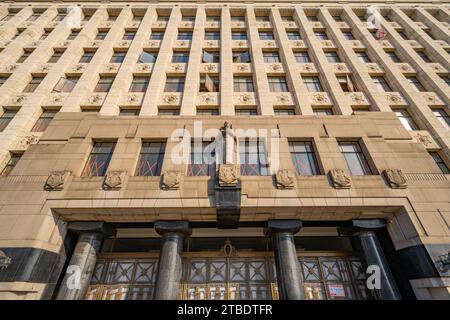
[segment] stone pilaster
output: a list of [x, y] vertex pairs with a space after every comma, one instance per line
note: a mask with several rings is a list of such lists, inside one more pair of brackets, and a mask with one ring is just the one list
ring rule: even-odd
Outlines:
[[220, 61], [221, 59], [220, 68], [220, 115], [234, 115], [235, 111], [233, 103], [233, 94], [234, 90], [233, 83], [233, 72], [232, 49], [231, 20], [230, 11], [228, 7], [223, 7], [221, 17], [221, 36]]

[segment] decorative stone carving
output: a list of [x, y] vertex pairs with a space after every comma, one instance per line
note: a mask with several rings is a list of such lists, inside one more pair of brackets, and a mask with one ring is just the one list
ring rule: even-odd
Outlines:
[[165, 171], [162, 176], [162, 187], [165, 189], [177, 189], [180, 187], [181, 179], [181, 172], [179, 171]]
[[316, 93], [318, 94], [314, 94], [313, 99], [314, 102], [317, 103], [324, 103], [328, 102], [328, 98], [323, 94], [321, 93]]
[[239, 101], [242, 103], [246, 104], [251, 102], [252, 100], [251, 96], [248, 94], [242, 94], [241, 96], [240, 94]]
[[398, 169], [387, 169], [383, 171], [391, 189], [392, 188], [405, 188], [407, 187], [407, 183], [405, 178], [402, 172], [402, 170]]
[[414, 135], [414, 138], [421, 143], [426, 147], [433, 143], [433, 142], [429, 136], [421, 134], [422, 133], [418, 133]]
[[346, 67], [344, 65], [340, 64], [336, 64], [335, 67], [337, 71], [342, 71], [346, 70]]
[[95, 47], [99, 46], [99, 41], [93, 41], [92, 44], [93, 47]]
[[14, 99], [14, 103], [18, 103], [19, 104], [26, 100], [26, 96], [24, 95], [20, 95], [18, 96]]
[[106, 68], [108, 72], [112, 72], [117, 70], [117, 65], [113, 64], [109, 64]]
[[310, 72], [312, 72], [314, 70], [314, 66], [311, 64], [304, 64], [303, 67], [303, 71]]
[[82, 70], [84, 69], [84, 65], [80, 64], [78, 64], [76, 65], [71, 69], [77, 72]]
[[267, 41], [265, 45], [267, 46], [265, 47], [275, 47], [275, 43], [272, 41]]
[[126, 41], [122, 41], [120, 44], [120, 46], [125, 47], [127, 47], [129, 44], [129, 42], [125, 40]]
[[23, 138], [20, 143], [20, 147], [24, 149], [28, 147], [28, 146], [32, 144], [36, 144], [38, 141], [38, 137], [34, 135], [30, 135]]
[[279, 169], [276, 174], [276, 184], [278, 188], [283, 189], [290, 189], [294, 188], [294, 175], [291, 170], [285, 169]]
[[6, 66], [6, 71], [9, 72], [13, 72], [16, 68], [17, 70], [17, 65], [11, 65], [7, 67]]
[[242, 72], [244, 72], [248, 71], [248, 66], [245, 64], [239, 64], [237, 67], [238, 70]]
[[50, 66], [49, 65], [46, 65], [42, 66], [40, 70], [43, 72], [47, 72], [50, 68]]
[[105, 189], [109, 189], [116, 190], [121, 188], [125, 177], [126, 171], [108, 171], [105, 177], [104, 182], [104, 187]]
[[353, 93], [350, 97], [352, 102], [359, 104], [364, 103], [365, 101], [364, 97], [360, 94], [356, 93]]
[[281, 66], [278, 64], [272, 64], [270, 68], [271, 68], [272, 71], [279, 71], [281, 70]]
[[381, 42], [382, 46], [385, 47], [391, 47], [391, 43], [389, 41], [385, 40]]
[[48, 190], [61, 190], [63, 189], [66, 182], [70, 175], [70, 171], [53, 171], [48, 177], [45, 185], [45, 189]]
[[52, 102], [55, 103], [61, 103], [63, 99], [63, 97], [58, 95], [56, 97], [55, 95], [52, 99]]
[[102, 99], [103, 98], [99, 95], [93, 95], [88, 98], [88, 102], [91, 104], [98, 104]]
[[183, 47], [184, 47], [188, 46], [188, 42], [186, 41], [179, 41], [178, 44], [178, 46]]
[[216, 46], [216, 42], [212, 41], [207, 41], [206, 44], [207, 47], [212, 47]]
[[322, 46], [327, 47], [332, 47], [333, 45], [331, 41], [327, 40], [323, 41], [322, 42]]
[[437, 102], [436, 96], [433, 94], [425, 94], [424, 97], [427, 101], [428, 103], [433, 104]]
[[329, 171], [330, 177], [334, 188], [350, 188], [351, 186], [351, 180], [345, 170], [341, 169], [333, 169]]
[[279, 102], [283, 104], [291, 102], [290, 101], [289, 96], [285, 94], [281, 94], [276, 97]]
[[128, 100], [129, 103], [136, 103], [138, 101], [138, 97], [134, 94], [130, 95], [129, 95], [127, 100]]
[[177, 96], [173, 94], [169, 94], [169, 95], [164, 96], [163, 101], [168, 104], [174, 104], [178, 101], [178, 97]]
[[235, 185], [237, 184], [240, 177], [240, 169], [239, 165], [235, 164], [220, 164], [219, 167], [219, 184], [222, 185]]
[[400, 103], [402, 100], [398, 95], [394, 94], [388, 94], [387, 97], [390, 102], [395, 103]]
[[238, 47], [244, 47], [246, 43], [247, 42], [242, 41], [238, 41], [237, 44]]
[[297, 47], [304, 47], [304, 42], [302, 41], [297, 41], [293, 43], [295, 44], [294, 45]]
[[0, 271], [2, 271], [8, 268], [12, 262], [12, 259], [4, 253], [4, 252], [0, 250]]
[[208, 72], [216, 72], [217, 70], [217, 68], [215, 64], [208, 64], [204, 65], [204, 70]]
[[147, 64], [142, 64], [139, 66], [139, 70], [142, 71], [148, 71], [150, 70], [150, 66]]
[[182, 71], [184, 69], [183, 65], [179, 64], [173, 64], [172, 66], [172, 70], [178, 72]]
[[216, 99], [215, 100], [215, 96], [208, 94], [204, 94], [206, 95], [202, 95], [202, 101], [207, 104], [212, 104], [214, 103]]
[[373, 64], [369, 64], [368, 67], [369, 71], [374, 72], [380, 71], [379, 70], [377, 66]]
[[152, 41], [150, 42], [149, 43], [150, 48], [151, 47], [155, 47], [159, 46], [159, 43], [161, 42], [157, 41]]

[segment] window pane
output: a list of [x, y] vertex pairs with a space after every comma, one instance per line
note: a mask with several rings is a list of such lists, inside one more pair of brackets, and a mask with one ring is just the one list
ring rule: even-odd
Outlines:
[[163, 162], [166, 144], [165, 142], [142, 142], [142, 147], [138, 163], [136, 169], [135, 176], [158, 176], [161, 174], [161, 170]]
[[187, 176], [215, 176], [215, 166], [216, 160], [215, 147], [215, 142], [203, 141], [204, 142], [196, 141], [192, 141], [191, 145], [190, 154], [190, 159], [187, 170]]
[[271, 92], [287, 92], [289, 91], [288, 86], [284, 77], [268, 77], [269, 85]]
[[10, 159], [1, 173], [1, 176], [8, 176], [14, 168], [20, 159], [22, 155], [22, 153], [11, 153], [11, 157]]
[[94, 91], [97, 92], [109, 92], [110, 89], [114, 81], [114, 77], [101, 77]]
[[372, 173], [363, 153], [359, 146], [358, 142], [340, 142], [339, 145], [342, 152], [347, 163], [348, 168], [352, 176], [353, 175], [369, 175]]
[[104, 176], [106, 172], [114, 150], [115, 146], [115, 142], [95, 142], [88, 160], [81, 176]]
[[4, 131], [4, 130], [12, 120], [17, 113], [17, 111], [15, 110], [5, 110], [3, 114], [1, 115], [0, 120], [0, 132]]
[[302, 63], [310, 63], [311, 61], [309, 56], [307, 52], [295, 52], [294, 55], [296, 59], [297, 62]]
[[129, 92], [146, 92], [149, 82], [150, 78], [146, 77], [135, 77], [133, 80], [129, 90]]
[[164, 92], [183, 92], [184, 88], [185, 79], [183, 78], [168, 77], [166, 81], [165, 88]]
[[31, 131], [34, 132], [41, 132], [45, 131], [48, 126], [53, 118], [57, 112], [56, 110], [44, 110], [40, 117], [34, 126]]
[[237, 92], [254, 92], [253, 79], [250, 77], [234, 77], [234, 91]]
[[305, 176], [315, 175], [319, 174], [318, 166], [313, 147], [311, 142], [289, 142], [290, 149], [291, 153], [291, 158], [294, 166], [298, 175], [307, 175]]
[[140, 54], [139, 62], [142, 63], [155, 63], [158, 55], [156, 52], [151, 52], [143, 51], [141, 55]]

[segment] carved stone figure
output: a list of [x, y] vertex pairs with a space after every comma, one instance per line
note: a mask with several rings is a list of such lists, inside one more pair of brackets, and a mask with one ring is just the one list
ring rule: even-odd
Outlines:
[[107, 189], [119, 189], [123, 186], [122, 185], [126, 171], [108, 171], [105, 177], [104, 184], [104, 188]]
[[2, 271], [8, 268], [11, 263], [12, 263], [12, 259], [5, 254], [4, 252], [0, 250], [0, 271]]
[[62, 190], [67, 180], [70, 175], [70, 171], [53, 171], [48, 178], [45, 185], [45, 189], [50, 190]]
[[406, 178], [404, 176], [401, 170], [399, 169], [385, 169], [384, 172], [386, 178], [391, 188], [406, 188], [407, 186]]
[[240, 169], [239, 165], [233, 164], [220, 164], [219, 167], [219, 184], [222, 185], [236, 185], [238, 182], [239, 177], [240, 179]]
[[181, 181], [181, 172], [179, 171], [166, 171], [163, 173], [162, 180], [162, 184], [163, 188], [168, 189], [175, 189], [179, 188]]
[[345, 170], [341, 169], [331, 169], [329, 173], [334, 188], [350, 188], [351, 186], [351, 180]]
[[276, 183], [278, 188], [283, 189], [290, 189], [294, 188], [294, 176], [291, 170], [285, 169], [279, 169], [276, 174]]

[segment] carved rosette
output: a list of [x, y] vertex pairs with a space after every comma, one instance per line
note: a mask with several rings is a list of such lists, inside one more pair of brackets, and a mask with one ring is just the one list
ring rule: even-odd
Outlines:
[[25, 149], [30, 145], [35, 144], [37, 143], [39, 139], [38, 136], [34, 135], [30, 135], [25, 137], [20, 141], [20, 148]]
[[70, 171], [64, 171], [53, 171], [49, 176], [47, 179], [45, 186], [46, 191], [47, 190], [56, 191], [61, 190], [63, 189], [71, 173]]
[[285, 169], [279, 169], [276, 174], [276, 182], [277, 188], [282, 189], [290, 189], [294, 188], [294, 175], [291, 170]]
[[334, 188], [340, 189], [344, 189], [352, 187], [351, 186], [351, 180], [349, 176], [345, 170], [341, 169], [333, 169], [329, 171], [329, 175], [331, 179]]
[[290, 102], [290, 99], [288, 95], [284, 94], [281, 94], [276, 97], [278, 102], [282, 104], [286, 104]]
[[111, 190], [117, 190], [121, 188], [123, 184], [126, 172], [127, 171], [108, 171], [105, 177], [103, 185], [104, 189]]
[[356, 104], [363, 104], [365, 101], [365, 99], [363, 95], [358, 93], [352, 93], [350, 97], [352, 102]]
[[181, 172], [179, 171], [175, 171], [171, 170], [169, 171], [165, 171], [162, 176], [162, 188], [165, 189], [177, 189], [180, 187], [181, 181]]
[[321, 93], [316, 93], [318, 94], [314, 94], [313, 98], [313, 102], [317, 104], [324, 104], [328, 102], [328, 100], [327, 96]]
[[314, 66], [311, 64], [304, 64], [302, 67], [302, 71], [307, 72], [313, 72], [314, 70]]
[[72, 67], [72, 69], [73, 71], [78, 72], [82, 71], [85, 67], [83, 64], [78, 64]]
[[91, 104], [99, 104], [101, 102], [102, 98], [100, 95], [93, 95], [88, 98], [88, 103]]
[[402, 172], [402, 170], [398, 169], [386, 169], [385, 171], [384, 169], [384, 174], [388, 183], [391, 188], [406, 188], [407, 186], [407, 182]]
[[25, 96], [27, 95], [22, 95], [24, 94], [16, 96], [13, 100], [13, 103], [18, 104], [20, 104], [25, 101], [27, 97]]
[[0, 251], [0, 271], [6, 270], [10, 265], [12, 263], [12, 259], [8, 256], [1, 250]]
[[216, 72], [217, 70], [217, 68], [215, 64], [205, 64], [204, 66], [204, 70], [207, 72]]
[[168, 94], [170, 95], [166, 95], [163, 97], [163, 101], [167, 104], [171, 104], [170, 105], [176, 104], [178, 100], [178, 96], [177, 96], [173, 94]]
[[400, 97], [396, 94], [388, 94], [387, 97], [389, 102], [397, 104], [398, 103], [402, 102], [402, 98]]
[[219, 180], [219, 185], [228, 186], [232, 186], [237, 184], [239, 180], [240, 176], [240, 166], [236, 164], [220, 164], [219, 167], [219, 172], [218, 176]]
[[436, 96], [432, 93], [428, 93], [424, 95], [424, 97], [428, 103], [433, 104], [434, 104], [438, 101], [437, 100]]
[[271, 70], [277, 72], [277, 71], [281, 71], [281, 65], [277, 64], [272, 64], [270, 67]]
[[201, 98], [202, 102], [209, 105], [210, 104], [214, 104], [216, 101], [216, 97], [214, 95], [208, 94], [203, 94]]
[[239, 97], [239, 101], [244, 104], [248, 104], [252, 102], [252, 97], [248, 94], [241, 94]]
[[427, 147], [432, 144], [433, 144], [433, 142], [429, 136], [421, 134], [422, 133], [418, 133], [414, 135], [414, 137], [417, 141], [421, 143], [426, 147]]

